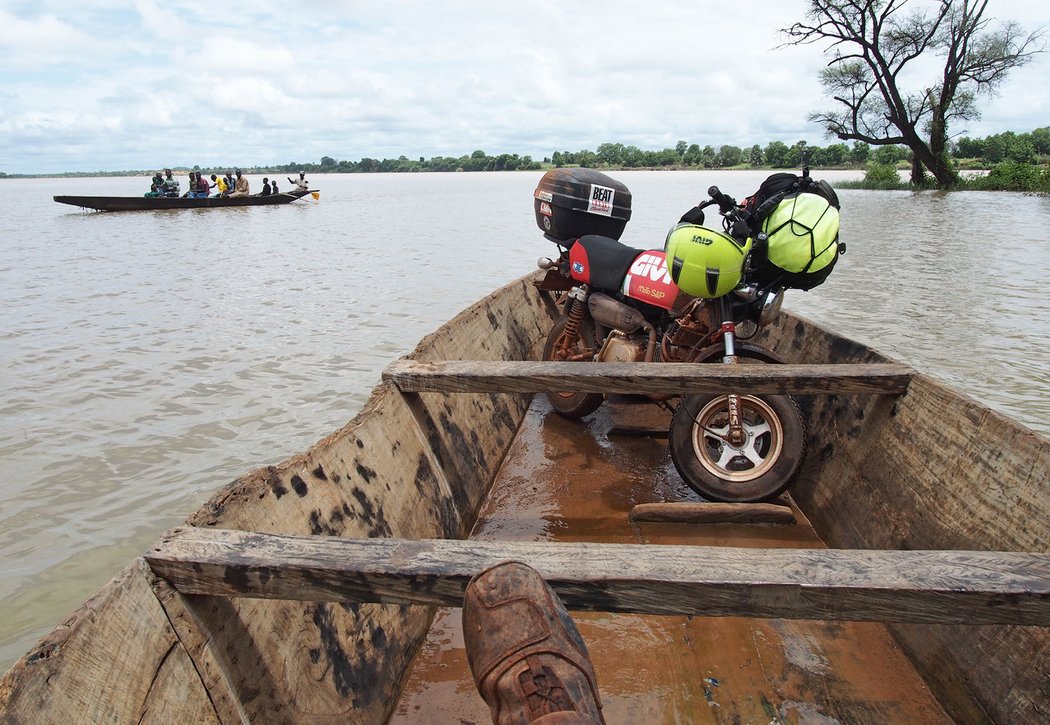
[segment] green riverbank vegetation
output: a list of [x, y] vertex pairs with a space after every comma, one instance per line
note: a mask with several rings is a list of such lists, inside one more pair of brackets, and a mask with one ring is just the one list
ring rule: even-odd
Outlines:
[[[912, 162], [909, 149], [898, 145], [871, 146], [859, 141], [819, 146], [800, 141], [790, 146], [780, 141], [741, 147], [731, 145], [711, 146], [679, 141], [674, 148], [647, 150], [620, 143], [603, 143], [596, 150], [556, 151], [539, 162], [528, 155], [506, 154], [491, 155], [481, 150], [457, 157], [375, 159], [366, 157], [358, 161], [338, 160], [326, 155], [317, 163], [294, 161], [278, 165], [203, 167], [173, 167], [177, 174], [196, 170], [208, 175], [238, 168], [251, 175], [271, 174], [382, 173], [465, 172], [532, 170], [577, 166], [610, 171], [629, 169], [715, 169], [790, 170], [807, 165], [814, 169], [865, 170], [863, 180], [835, 184], [844, 188], [892, 189], [916, 189], [906, 178]], [[1050, 126], [1023, 133], [1007, 132], [982, 138], [961, 137], [950, 145], [950, 156], [961, 180], [956, 189], [1021, 191], [1050, 193]], [[56, 177], [151, 176], [156, 169], [84, 172], [41, 175]], [[30, 175], [0, 173], [0, 178], [26, 178]]]

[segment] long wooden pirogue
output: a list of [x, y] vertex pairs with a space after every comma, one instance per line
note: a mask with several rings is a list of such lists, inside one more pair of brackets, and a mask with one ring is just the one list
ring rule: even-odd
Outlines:
[[265, 206], [287, 204], [311, 194], [315, 200], [319, 195], [319, 189], [309, 190], [296, 189], [267, 196], [254, 195], [244, 196], [213, 196], [205, 198], [175, 197], [156, 197], [74, 196], [62, 195], [53, 197], [55, 202], [98, 211], [139, 211], [185, 209], [209, 209], [254, 206]]
[[[487, 709], [471, 688], [456, 632], [457, 606], [468, 578], [491, 561], [523, 558], [544, 573], [577, 616], [593, 654], [609, 722], [1047, 722], [1050, 718], [1047, 681], [1050, 622], [1050, 440], [930, 379], [798, 317], [785, 316], [763, 335], [793, 365], [729, 371], [719, 366], [595, 366], [533, 362], [552, 322], [552, 305], [524, 277], [480, 301], [421, 342], [409, 358], [391, 366], [357, 418], [301, 455], [238, 478], [111, 581], [0, 679], [0, 711], [5, 722], [387, 722], [485, 721]], [[615, 436], [618, 410], [636, 427], [648, 415], [663, 423], [653, 406], [606, 406], [584, 425], [554, 416], [528, 393], [549, 388], [626, 392], [716, 389], [742, 375], [753, 389], [797, 394], [809, 429], [810, 451], [802, 477], [792, 490], [791, 525], [653, 523], [706, 509], [700, 502], [660, 505], [689, 495], [674, 479], [663, 442], [643, 435]], [[757, 519], [783, 521], [782, 508], [768, 507]]]

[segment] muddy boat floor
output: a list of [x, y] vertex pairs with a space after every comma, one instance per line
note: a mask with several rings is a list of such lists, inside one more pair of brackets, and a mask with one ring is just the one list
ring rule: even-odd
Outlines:
[[[883, 625], [872, 623], [799, 621], [717, 617], [653, 616], [579, 612], [572, 613], [591, 652], [608, 723], [948, 723], [949, 719]], [[608, 404], [584, 422], [567, 421], [552, 412], [542, 396], [537, 396], [507, 457], [472, 534], [472, 539], [520, 541], [578, 541], [756, 547], [816, 548], [825, 546], [799, 511], [796, 525], [690, 525], [629, 522], [628, 514], [635, 504], [699, 499], [674, 471], [664, 438], [608, 435], [613, 425], [666, 429], [667, 417], [657, 406]], [[491, 722], [487, 707], [475, 690], [464, 655], [460, 608], [440, 610], [412, 670], [392, 723], [453, 723], [482, 725]]]

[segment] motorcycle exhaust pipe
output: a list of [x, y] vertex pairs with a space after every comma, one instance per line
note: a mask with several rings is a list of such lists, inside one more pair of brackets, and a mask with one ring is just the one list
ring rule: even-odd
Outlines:
[[594, 320], [605, 327], [618, 330], [630, 334], [640, 329], [644, 329], [648, 324], [641, 312], [602, 293], [595, 292], [590, 295], [588, 302], [589, 312]]

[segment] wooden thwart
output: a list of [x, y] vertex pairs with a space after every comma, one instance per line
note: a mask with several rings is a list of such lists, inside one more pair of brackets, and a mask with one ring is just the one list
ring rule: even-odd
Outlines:
[[749, 503], [745, 504], [689, 502], [669, 502], [639, 504], [630, 509], [629, 520], [637, 522], [653, 522], [699, 524], [736, 523], [765, 523], [790, 524], [796, 521], [793, 511], [789, 506], [770, 503]]
[[500, 542], [461, 540], [344, 539], [333, 537], [301, 537], [188, 527], [173, 530], [144, 555], [152, 570], [182, 594], [318, 601], [344, 601], [461, 606], [465, 588], [472, 575], [499, 562], [513, 560], [529, 563], [551, 584], [570, 610], [831, 620], [884, 621], [953, 624], [1001, 624], [1050, 625], [1050, 553], [943, 551], [806, 550], [574, 543]]
[[678, 363], [574, 363], [543, 361], [439, 361], [425, 362], [400, 359], [390, 364], [383, 373], [383, 380], [393, 383], [403, 392], [531, 393], [557, 391], [597, 392], [611, 394], [733, 392], [772, 394], [900, 394], [905, 392], [914, 373], [910, 367], [898, 364], [837, 364], [733, 365]]

